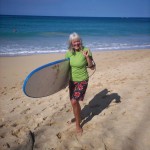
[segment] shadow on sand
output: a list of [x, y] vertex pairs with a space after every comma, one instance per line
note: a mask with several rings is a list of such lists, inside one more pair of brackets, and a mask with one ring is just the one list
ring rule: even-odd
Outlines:
[[99, 115], [104, 109], [109, 107], [110, 104], [114, 99], [116, 103], [120, 103], [122, 101], [120, 100], [121, 98], [117, 93], [113, 93], [107, 94], [109, 93], [108, 89], [104, 89], [104, 90], [95, 95], [93, 99], [89, 102], [89, 104], [84, 106], [84, 107], [81, 111], [82, 121], [81, 125], [82, 127], [88, 122], [96, 115]]

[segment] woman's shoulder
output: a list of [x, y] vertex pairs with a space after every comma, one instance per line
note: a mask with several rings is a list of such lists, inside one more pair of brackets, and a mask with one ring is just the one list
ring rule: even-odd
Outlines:
[[66, 54], [70, 54], [71, 56], [72, 52], [71, 50], [67, 50], [66, 53]]
[[72, 56], [72, 52], [69, 50], [67, 50], [66, 55], [65, 54], [66, 58], [68, 58]]

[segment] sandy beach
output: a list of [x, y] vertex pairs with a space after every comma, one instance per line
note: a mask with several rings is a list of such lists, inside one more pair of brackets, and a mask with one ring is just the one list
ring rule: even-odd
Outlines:
[[[29, 73], [34, 69], [40, 66], [53, 61], [64, 58], [64, 53], [58, 54], [57, 53], [44, 55], [21, 56], [17, 57], [1, 57], [0, 60], [0, 149], [3, 150], [54, 150], [149, 150], [150, 146], [150, 112], [150, 49], [146, 50], [109, 51], [103, 52], [93, 52], [93, 56], [97, 66], [96, 71], [90, 78], [87, 92], [84, 101], [81, 102], [83, 119], [82, 121], [83, 131], [83, 135], [81, 136], [76, 134], [74, 123], [70, 124], [66, 123], [74, 117], [69, 99], [68, 87], [50, 96], [42, 98], [30, 98], [24, 95], [22, 88], [24, 80]], [[91, 70], [88, 74], [92, 74]]]

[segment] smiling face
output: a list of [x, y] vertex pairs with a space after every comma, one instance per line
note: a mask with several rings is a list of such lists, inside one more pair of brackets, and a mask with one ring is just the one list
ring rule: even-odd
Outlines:
[[81, 41], [79, 40], [73, 40], [72, 42], [72, 46], [75, 50], [79, 50], [81, 46]]

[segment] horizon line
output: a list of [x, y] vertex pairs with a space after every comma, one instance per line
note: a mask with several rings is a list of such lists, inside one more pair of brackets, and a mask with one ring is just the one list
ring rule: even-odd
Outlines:
[[0, 14], [0, 16], [29, 16], [34, 17], [32, 16], [37, 17], [73, 17], [78, 18], [76, 17], [80, 18], [78, 17], [85, 18], [150, 18], [150, 17], [146, 17], [142, 16], [143, 17], [133, 16], [128, 16], [130, 17], [124, 16], [117, 16], [119, 17], [115, 16], [72, 16], [66, 15], [68, 16], [63, 16], [59, 15], [61, 16], [57, 15], [36, 15], [22, 14]]

